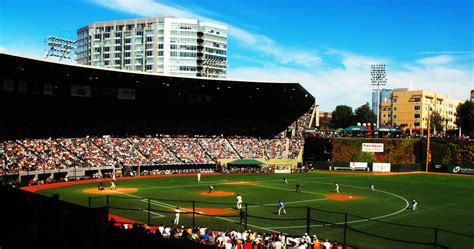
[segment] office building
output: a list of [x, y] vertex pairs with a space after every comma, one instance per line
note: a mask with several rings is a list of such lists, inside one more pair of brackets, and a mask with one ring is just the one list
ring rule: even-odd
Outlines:
[[381, 104], [381, 116], [382, 124], [396, 126], [403, 129], [422, 130], [427, 130], [428, 113], [432, 114], [434, 112], [439, 113], [443, 121], [442, 123], [443, 131], [457, 129], [455, 124], [456, 116], [456, 107], [463, 102], [459, 100], [452, 99], [442, 94], [434, 92], [422, 90], [416, 90], [412, 91], [405, 88], [400, 89], [394, 89], [391, 98], [391, 102]]
[[183, 19], [172, 17], [160, 17], [117, 21], [99, 22], [85, 26], [77, 31], [77, 63], [82, 64], [117, 69], [121, 69], [171, 75], [207, 77], [212, 78], [225, 78], [227, 70], [227, 27], [217, 24], [206, 22], [201, 22], [195, 19]]

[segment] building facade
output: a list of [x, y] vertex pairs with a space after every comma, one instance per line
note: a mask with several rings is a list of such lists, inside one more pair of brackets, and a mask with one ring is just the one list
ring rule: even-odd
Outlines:
[[457, 129], [457, 127], [454, 123], [456, 119], [456, 108], [463, 101], [448, 98], [447, 96], [435, 92], [420, 90], [411, 91], [406, 89], [394, 89], [391, 98], [391, 102], [382, 103], [381, 108], [381, 114], [382, 124], [386, 125], [397, 126], [404, 129], [419, 130], [426, 130], [428, 126], [428, 116], [435, 112], [439, 113], [442, 119], [443, 131]]
[[[380, 101], [382, 106], [384, 102], [385, 103], [390, 102], [390, 98], [393, 91], [393, 89], [380, 89]], [[378, 105], [377, 90], [373, 90], [372, 93], [372, 99], [371, 106], [372, 110], [376, 115], [377, 113], [377, 109], [376, 109]]]
[[195, 19], [181, 19], [173, 17], [162, 17], [93, 23], [77, 30], [77, 63], [80, 64], [111, 68], [171, 75], [207, 77], [212, 78], [225, 78], [227, 70], [227, 27], [217, 24], [206, 22], [201, 22]]

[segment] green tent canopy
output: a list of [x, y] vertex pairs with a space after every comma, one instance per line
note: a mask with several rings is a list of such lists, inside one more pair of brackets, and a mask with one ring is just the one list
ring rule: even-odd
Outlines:
[[368, 129], [362, 126], [351, 126], [349, 127], [344, 129], [344, 131], [353, 132], [357, 131], [362, 132], [367, 132], [368, 130]]
[[264, 164], [263, 162], [253, 159], [239, 159], [232, 161], [227, 164], [238, 165], [260, 165]]

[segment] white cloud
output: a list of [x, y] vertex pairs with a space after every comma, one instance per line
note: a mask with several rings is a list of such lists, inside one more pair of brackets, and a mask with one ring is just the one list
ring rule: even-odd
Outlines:
[[316, 65], [322, 62], [321, 58], [313, 53], [302, 51], [296, 51], [292, 49], [280, 47], [277, 43], [267, 36], [253, 33], [238, 27], [205, 17], [181, 7], [177, 6], [172, 6], [151, 0], [92, 0], [96, 3], [107, 8], [129, 13], [146, 17], [173, 16], [180, 18], [190, 18], [213, 22], [222, 24], [228, 27], [228, 36], [239, 41], [239, 45], [248, 49], [256, 50], [264, 55], [273, 57], [277, 61], [282, 64], [296, 64], [303, 67], [312, 68]]
[[474, 54], [474, 51], [471, 51], [467, 50], [465, 51], [427, 51], [421, 52], [418, 54]]
[[[376, 63], [386, 63], [391, 61], [389, 60], [359, 55], [343, 51], [331, 51], [324, 54], [331, 56], [337, 55], [340, 56], [339, 60], [343, 66], [338, 68], [329, 68], [313, 72], [309, 72], [306, 70], [299, 70], [277, 65], [267, 65], [261, 68], [251, 67], [231, 68], [228, 74], [229, 78], [234, 78], [252, 80], [276, 80], [301, 83], [312, 95], [316, 97], [316, 101], [323, 111], [330, 111], [334, 110], [335, 106], [343, 104], [351, 106], [355, 109], [361, 105], [371, 101], [371, 94], [372, 88], [370, 84], [370, 65]], [[428, 90], [438, 92], [447, 95], [451, 98], [462, 100], [467, 99], [474, 82], [473, 73], [468, 67], [448, 67], [441, 65], [434, 65], [430, 67], [418, 66], [412, 66], [408, 69], [393, 69], [387, 68], [388, 81], [387, 88], [394, 88], [409, 87], [411, 82], [414, 90]]]
[[7, 48], [3, 47], [0, 46], [0, 52], [9, 52], [9, 50]]
[[442, 64], [446, 64], [453, 61], [453, 56], [447, 55], [440, 55], [438, 56], [429, 57], [423, 58], [418, 60], [419, 63], [424, 65], [427, 66], [437, 65]]
[[[282, 47], [270, 38], [264, 35], [253, 33], [238, 27], [207, 18], [199, 13], [208, 14], [200, 10], [191, 11], [180, 6], [164, 4], [151, 0], [90, 0], [100, 5], [107, 8], [146, 17], [169, 16], [175, 16], [179, 18], [191, 18], [223, 24], [228, 27], [229, 38], [237, 40], [241, 48], [255, 51], [259, 54], [271, 58], [270, 60], [259, 61], [263, 58], [253, 58], [261, 67], [229, 67], [228, 78], [234, 78], [252, 80], [273, 80], [295, 82], [299, 82], [312, 94], [316, 97], [317, 102], [324, 111], [332, 111], [336, 105], [347, 104], [355, 108], [371, 100], [370, 69], [370, 64], [387, 64], [388, 88], [407, 87], [412, 83], [414, 89], [430, 90], [442, 93], [459, 100], [466, 99], [474, 81], [473, 74], [472, 58], [473, 51], [430, 51], [418, 53], [438, 55], [421, 59], [413, 62], [394, 62], [390, 59], [357, 54], [346, 51], [331, 49], [322, 54], [323, 58], [311, 52]], [[322, 65], [323, 60], [328, 61], [336, 61], [338, 66], [331, 66], [326, 63]], [[458, 56], [454, 59], [450, 54], [467, 54], [464, 59]], [[468, 65], [463, 64], [453, 65], [454, 62], [461, 63], [467, 61]], [[403, 67], [393, 68], [389, 65], [402, 65]], [[299, 68], [292, 66], [296, 64]]]

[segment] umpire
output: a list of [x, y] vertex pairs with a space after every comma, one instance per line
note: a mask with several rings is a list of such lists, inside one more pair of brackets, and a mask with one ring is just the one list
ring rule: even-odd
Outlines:
[[243, 222], [245, 219], [246, 214], [244, 210], [245, 209], [240, 209], [240, 214], [239, 212], [240, 218], [240, 224], [243, 224]]

